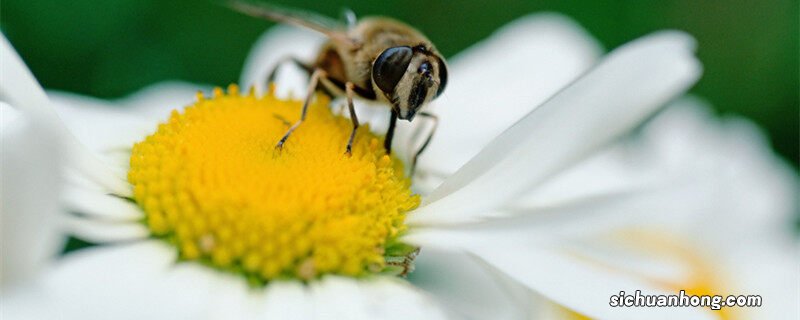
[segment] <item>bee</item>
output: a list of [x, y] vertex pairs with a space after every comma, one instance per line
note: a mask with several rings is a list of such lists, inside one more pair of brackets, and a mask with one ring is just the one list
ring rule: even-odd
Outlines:
[[268, 84], [273, 84], [278, 68], [286, 62], [294, 63], [307, 72], [310, 80], [300, 119], [294, 123], [277, 143], [276, 148], [281, 149], [292, 133], [305, 119], [309, 101], [318, 89], [333, 97], [345, 97], [353, 125], [353, 129], [346, 146], [346, 154], [351, 154], [352, 145], [359, 123], [352, 100], [356, 95], [367, 100], [382, 102], [391, 108], [389, 126], [384, 143], [387, 154], [391, 153], [391, 146], [397, 119], [411, 121], [418, 115], [433, 119], [433, 129], [414, 156], [412, 164], [412, 172], [418, 156], [429, 143], [438, 123], [438, 118], [431, 114], [420, 110], [431, 101], [442, 94], [446, 86], [448, 74], [445, 60], [428, 38], [412, 27], [394, 19], [382, 17], [369, 17], [357, 21], [351, 11], [346, 23], [312, 13], [281, 8], [263, 3], [243, 0], [234, 0], [228, 4], [234, 9], [249, 15], [281, 23], [307, 28], [325, 35], [328, 39], [320, 48], [315, 60], [311, 63], [306, 63], [294, 57], [286, 57], [278, 62], [268, 77]]

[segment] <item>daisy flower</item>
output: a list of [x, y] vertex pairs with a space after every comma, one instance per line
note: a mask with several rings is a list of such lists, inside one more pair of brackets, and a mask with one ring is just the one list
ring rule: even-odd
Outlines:
[[[330, 112], [326, 98], [316, 97], [308, 120], [280, 154], [271, 147], [297, 113], [301, 102], [269, 93], [241, 92], [235, 85], [181, 104], [156, 97], [136, 101], [151, 106], [120, 111], [96, 106], [104, 103], [82, 99], [79, 107], [59, 109], [67, 125], [60, 124], [49, 100], [6, 41], [2, 42], [3, 80], [1, 93], [14, 107], [44, 114], [48, 124], [65, 138], [71, 170], [65, 200], [72, 213], [70, 226], [77, 235], [103, 244], [71, 254], [48, 279], [58, 309], [85, 318], [366, 318], [527, 317], [531, 293], [577, 314], [600, 318], [711, 318], [715, 315], [701, 308], [609, 308], [608, 298], [620, 291], [668, 294], [675, 288], [634, 273], [620, 271], [580, 255], [561, 242], [560, 233], [574, 229], [571, 217], [604, 216], [649, 199], [651, 189], [642, 188], [553, 202], [539, 206], [517, 207], [509, 205], [531, 197], [530, 192], [558, 180], [637, 126], [696, 81], [700, 73], [691, 37], [676, 31], [655, 33], [616, 49], [587, 70], [587, 59], [570, 60], [571, 43], [591, 58], [597, 48], [582, 42], [584, 35], [569, 22], [553, 15], [518, 20], [483, 44], [454, 59], [448, 92], [435, 110], [459, 114], [449, 129], [445, 118], [438, 148], [458, 148], [465, 142], [447, 136], [506, 121], [516, 112], [519, 120], [497, 136], [452, 152], [456, 171], [420, 162], [420, 171], [428, 174], [413, 192], [401, 158], [384, 154], [378, 137], [365, 127], [359, 131], [351, 158], [340, 152], [349, 130], [348, 119]], [[436, 262], [424, 265], [440, 276], [424, 291], [395, 275], [406, 271], [418, 250]], [[534, 57], [569, 60], [572, 72], [552, 79], [536, 77], [551, 62]], [[277, 55], [282, 48], [304, 43], [303, 37], [277, 31], [271, 46]], [[432, 147], [427, 163], [451, 156]], [[548, 79], [560, 84], [537, 94], [531, 85], [549, 86]], [[159, 109], [189, 105], [166, 116]], [[160, 114], [156, 121], [147, 121], [147, 114]]]

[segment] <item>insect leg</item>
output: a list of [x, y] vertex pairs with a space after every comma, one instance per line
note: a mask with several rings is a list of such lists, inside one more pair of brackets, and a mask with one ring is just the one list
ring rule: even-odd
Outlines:
[[439, 118], [435, 115], [431, 114], [427, 112], [419, 112], [418, 115], [431, 119], [433, 123], [433, 127], [431, 128], [430, 132], [425, 140], [419, 149], [417, 150], [412, 159], [412, 163], [411, 168], [410, 175], [413, 176], [416, 166], [418, 158], [422, 152], [426, 149], [432, 139], [433, 136], [438, 127], [439, 122]]
[[321, 78], [326, 78], [326, 73], [321, 69], [315, 69], [311, 76], [310, 82], [308, 88], [307, 94], [303, 104], [302, 111], [300, 119], [291, 126], [286, 133], [278, 143], [277, 142], [276, 149], [281, 150], [286, 141], [294, 130], [305, 120], [307, 112], [308, 107]]
[[392, 141], [393, 139], [396, 123], [398, 118], [398, 114], [393, 108], [390, 116], [390, 120], [389, 127], [387, 131], [384, 143], [385, 151], [386, 149], [386, 154], [391, 154]]
[[267, 86], [272, 86], [270, 85], [274, 83], [277, 76], [277, 73], [281, 66], [289, 62], [291, 62], [305, 71], [309, 74], [313, 73], [313, 68], [295, 57], [290, 56], [286, 56], [280, 59], [279, 59], [268, 75], [267, 80]]
[[401, 261], [387, 261], [387, 265], [395, 266], [403, 268], [398, 276], [402, 277], [406, 277], [414, 268], [413, 262], [420, 252], [420, 248], [418, 247], [413, 251], [404, 256]]
[[351, 156], [352, 152], [352, 146], [357, 130], [359, 126], [359, 122], [355, 111], [353, 103], [354, 89], [354, 84], [351, 82], [347, 82], [345, 86], [346, 88], [346, 94], [347, 102], [351, 119], [353, 124], [353, 129], [350, 136], [346, 149], [346, 154]]

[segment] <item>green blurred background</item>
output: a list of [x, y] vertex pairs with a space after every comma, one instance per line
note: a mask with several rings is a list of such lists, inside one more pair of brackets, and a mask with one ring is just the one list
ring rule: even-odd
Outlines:
[[[610, 49], [656, 29], [674, 28], [688, 31], [699, 40], [699, 56], [705, 67], [704, 77], [692, 91], [710, 100], [720, 112], [743, 115], [755, 121], [767, 130], [775, 149], [797, 166], [800, 87], [798, 80], [798, 29], [798, 0], [749, 1], [741, 0], [607, 1], [523, 0], [501, 1], [471, 0], [434, 2], [425, 0], [397, 1], [352, 0], [347, 2], [299, 0], [274, 2], [283, 5], [312, 10], [335, 17], [340, 16], [342, 8], [349, 7], [359, 15], [390, 15], [410, 23], [425, 32], [447, 57], [490, 35], [493, 30], [522, 15], [540, 11], [561, 12], [575, 19]], [[0, 26], [45, 87], [71, 91], [107, 98], [123, 96], [152, 83], [168, 79], [180, 79], [195, 82], [222, 85], [237, 81], [246, 55], [252, 43], [271, 24], [229, 11], [211, 1], [165, 0], [1, 0], [0, 5]]]

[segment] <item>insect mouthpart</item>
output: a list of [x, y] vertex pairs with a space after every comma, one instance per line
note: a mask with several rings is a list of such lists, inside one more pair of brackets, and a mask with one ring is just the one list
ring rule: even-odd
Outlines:
[[416, 114], [416, 110], [411, 109], [404, 112], [400, 112], [398, 116], [399, 119], [403, 120], [412, 121]]
[[425, 79], [425, 83], [427, 86], [429, 88], [436, 84], [438, 84], [438, 81], [431, 76], [429, 74]]

